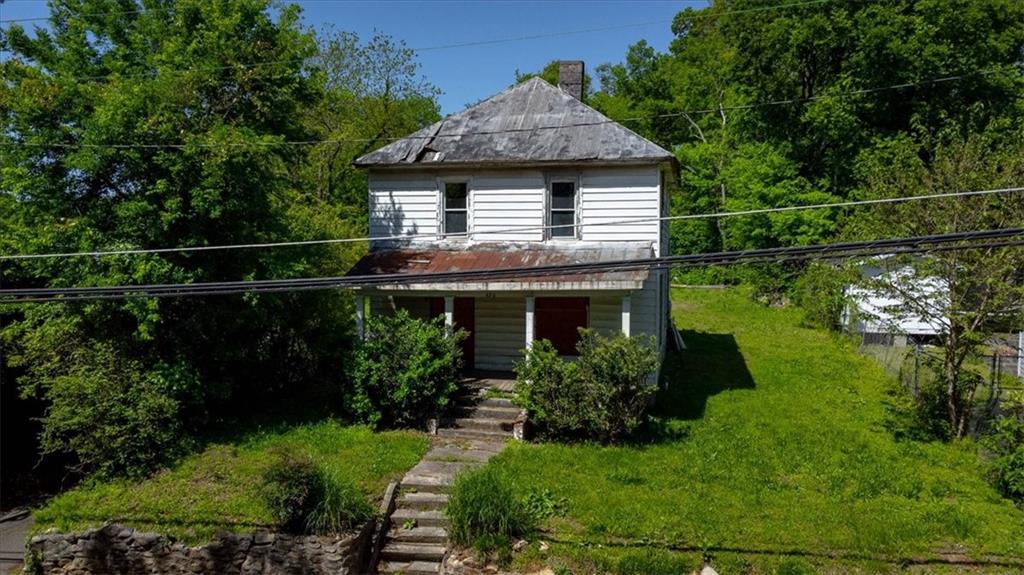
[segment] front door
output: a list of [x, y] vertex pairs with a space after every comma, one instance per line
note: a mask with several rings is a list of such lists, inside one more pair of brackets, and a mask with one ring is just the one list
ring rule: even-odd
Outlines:
[[583, 297], [536, 297], [535, 302], [534, 324], [535, 330], [534, 339], [548, 339], [560, 355], [573, 356], [579, 355], [575, 347], [580, 339], [579, 328], [589, 327], [589, 298]]
[[[455, 329], [464, 329], [470, 334], [461, 344], [463, 352], [463, 363], [465, 368], [472, 369], [475, 365], [475, 298], [469, 297], [454, 297], [453, 318]], [[436, 317], [444, 314], [444, 297], [439, 297], [431, 298], [431, 316]]]

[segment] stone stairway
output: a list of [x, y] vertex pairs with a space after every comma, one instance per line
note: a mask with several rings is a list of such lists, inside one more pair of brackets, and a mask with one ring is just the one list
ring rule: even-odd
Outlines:
[[491, 390], [511, 391], [511, 382], [503, 379], [479, 378], [463, 381], [450, 418], [443, 420], [431, 448], [417, 465], [407, 472], [400, 484], [400, 493], [391, 520], [391, 528], [381, 552], [378, 573], [413, 575], [438, 574], [447, 549], [447, 533], [448, 521], [444, 513], [448, 498], [447, 494], [457, 474], [468, 467], [482, 464], [503, 449], [506, 441], [512, 437], [512, 428], [519, 411], [508, 398], [488, 397]]

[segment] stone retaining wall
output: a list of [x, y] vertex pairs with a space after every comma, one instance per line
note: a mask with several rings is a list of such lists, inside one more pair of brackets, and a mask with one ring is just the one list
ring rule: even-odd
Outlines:
[[108, 525], [102, 528], [74, 534], [53, 533], [34, 536], [29, 543], [29, 568], [24, 572], [45, 575], [189, 575], [197, 573], [214, 573], [228, 575], [345, 575], [362, 573], [365, 569], [368, 545], [373, 531], [374, 522], [370, 521], [361, 528], [340, 536], [293, 536], [266, 532], [244, 535], [226, 533], [217, 536], [213, 542], [204, 546], [190, 547], [160, 534], [140, 532], [117, 525]]

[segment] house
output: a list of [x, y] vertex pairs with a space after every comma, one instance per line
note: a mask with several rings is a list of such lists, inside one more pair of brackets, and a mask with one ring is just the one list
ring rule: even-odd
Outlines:
[[[667, 209], [666, 183], [674, 155], [582, 103], [583, 62], [561, 62], [559, 88], [539, 78], [530, 79], [356, 160], [355, 165], [369, 171], [369, 235], [378, 239], [348, 275], [409, 274], [627, 260], [668, 253]], [[654, 336], [663, 352], [669, 316], [668, 272], [642, 269], [511, 278], [465, 282], [398, 283], [363, 289], [356, 298], [360, 333], [366, 300], [371, 314], [403, 308], [421, 319], [444, 314], [448, 323], [471, 332], [464, 344], [465, 366], [483, 370], [510, 370], [530, 342], [546, 337], [563, 355], [574, 355], [580, 327]]]
[[[889, 270], [884, 258], [860, 265], [861, 282], [848, 286], [845, 291], [846, 306], [843, 313], [842, 323], [850, 332], [860, 334], [863, 343], [896, 346], [929, 343], [946, 330], [946, 323], [942, 318], [936, 317], [935, 310], [946, 307], [947, 291], [946, 285], [939, 278], [919, 276], [911, 265]], [[915, 305], [929, 301], [931, 307], [927, 310], [916, 310]]]

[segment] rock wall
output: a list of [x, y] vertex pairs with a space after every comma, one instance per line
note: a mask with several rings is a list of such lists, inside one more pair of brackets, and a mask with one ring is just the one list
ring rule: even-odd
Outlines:
[[43, 575], [188, 575], [199, 573], [212, 573], [228, 575], [342, 575], [361, 574], [364, 570], [374, 524], [372, 520], [359, 529], [340, 536], [323, 536], [311, 535], [295, 536], [264, 532], [245, 535], [225, 533], [217, 536], [212, 543], [192, 548], [160, 534], [140, 532], [117, 525], [108, 525], [102, 528], [74, 534], [53, 533], [34, 536], [29, 543], [29, 562], [25, 572]]

